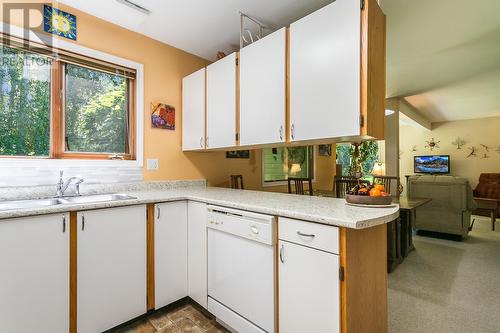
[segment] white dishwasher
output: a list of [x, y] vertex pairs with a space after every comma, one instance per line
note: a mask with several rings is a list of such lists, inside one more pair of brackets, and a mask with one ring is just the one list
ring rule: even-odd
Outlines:
[[240, 333], [274, 333], [275, 323], [275, 277], [274, 266], [275, 244], [274, 233], [276, 222], [273, 216], [260, 214], [215, 206], [208, 206], [207, 222], [208, 234], [208, 310], [227, 326]]

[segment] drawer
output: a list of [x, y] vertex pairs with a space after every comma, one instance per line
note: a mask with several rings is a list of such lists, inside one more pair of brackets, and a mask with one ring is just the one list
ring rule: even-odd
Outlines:
[[280, 217], [278, 228], [279, 239], [333, 253], [339, 254], [339, 227], [325, 225]]

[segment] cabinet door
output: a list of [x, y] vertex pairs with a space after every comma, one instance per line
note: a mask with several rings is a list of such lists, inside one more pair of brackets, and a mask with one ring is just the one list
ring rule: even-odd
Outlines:
[[183, 150], [199, 150], [205, 148], [205, 68], [204, 68], [184, 78], [182, 82], [182, 140]]
[[285, 142], [286, 138], [285, 127], [286, 103], [286, 28], [283, 28], [243, 48], [240, 53], [240, 145], [253, 145]]
[[102, 332], [143, 314], [146, 312], [146, 209], [145, 205], [78, 212], [77, 217], [77, 225], [78, 229], [77, 244], [77, 319], [78, 333], [89, 333]]
[[340, 307], [339, 284], [339, 259], [337, 255], [279, 240], [280, 259], [279, 266], [279, 322], [280, 332], [292, 333], [313, 332], [327, 332], [334, 333], [340, 331]]
[[69, 214], [56, 214], [33, 217], [12, 219], [0, 221], [0, 332], [34, 332], [67, 333], [69, 328]]
[[207, 67], [207, 148], [213, 148], [232, 147], [236, 145], [236, 53], [232, 53], [224, 58], [212, 64]]
[[187, 232], [188, 228], [187, 221], [187, 201], [180, 201], [155, 205], [155, 224], [154, 228], [155, 248], [155, 308], [160, 308], [182, 298], [187, 296], [187, 260]]
[[290, 25], [290, 122], [291, 140], [296, 141], [360, 135], [360, 0], [338, 0], [330, 4]]
[[206, 227], [207, 213], [207, 208], [205, 203], [190, 201], [188, 203], [188, 295], [199, 304], [205, 308], [207, 308], [207, 231]]

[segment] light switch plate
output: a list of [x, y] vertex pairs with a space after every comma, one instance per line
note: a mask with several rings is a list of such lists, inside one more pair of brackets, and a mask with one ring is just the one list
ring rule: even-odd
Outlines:
[[159, 164], [158, 159], [147, 159], [147, 170], [158, 170], [159, 166]]

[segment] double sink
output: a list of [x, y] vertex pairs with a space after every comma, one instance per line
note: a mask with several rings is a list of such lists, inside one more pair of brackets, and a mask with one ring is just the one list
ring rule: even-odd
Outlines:
[[21, 209], [33, 209], [68, 204], [98, 203], [101, 202], [110, 202], [124, 200], [136, 199], [135, 197], [124, 194], [102, 194], [98, 195], [88, 195], [69, 197], [56, 198], [40, 199], [24, 200], [4, 201], [0, 201], [0, 211], [14, 210]]

